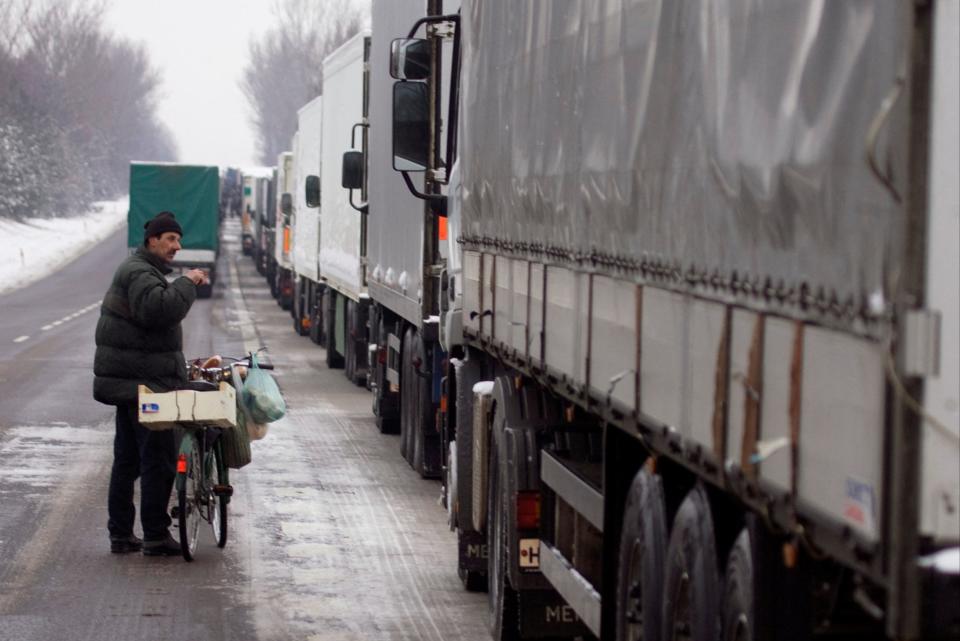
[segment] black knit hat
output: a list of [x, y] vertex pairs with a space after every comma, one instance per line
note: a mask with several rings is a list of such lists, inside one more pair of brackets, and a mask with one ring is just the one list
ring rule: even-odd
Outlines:
[[167, 232], [176, 232], [182, 237], [183, 234], [181, 226], [177, 222], [173, 213], [168, 211], [162, 211], [144, 225], [145, 232], [144, 235], [144, 245], [146, 245], [149, 238], [161, 235]]

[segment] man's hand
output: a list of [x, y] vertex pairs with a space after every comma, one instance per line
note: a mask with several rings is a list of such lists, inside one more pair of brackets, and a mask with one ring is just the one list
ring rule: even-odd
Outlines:
[[206, 272], [200, 269], [192, 269], [182, 274], [188, 278], [197, 286], [209, 284], [209, 278]]

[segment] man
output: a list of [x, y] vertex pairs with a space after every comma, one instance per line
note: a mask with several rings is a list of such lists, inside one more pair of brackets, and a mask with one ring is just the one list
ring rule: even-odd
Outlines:
[[[180, 324], [196, 298], [198, 286], [209, 282], [204, 271], [193, 269], [169, 283], [165, 276], [172, 271], [169, 266], [181, 246], [182, 229], [171, 212], [161, 212], [145, 224], [144, 245], [120, 264], [104, 297], [96, 332], [94, 397], [97, 401], [116, 406], [116, 428], [113, 463], [108, 496], [108, 527], [112, 553], [143, 551], [144, 555], [163, 556], [180, 554], [179, 545], [168, 532], [171, 521], [167, 508], [176, 472], [176, 452], [173, 430], [150, 431], [138, 422], [138, 385], [143, 384], [160, 393], [181, 387], [187, 380]], [[139, 475], [141, 479], [141, 518], [143, 541], [134, 535], [134, 483]]]

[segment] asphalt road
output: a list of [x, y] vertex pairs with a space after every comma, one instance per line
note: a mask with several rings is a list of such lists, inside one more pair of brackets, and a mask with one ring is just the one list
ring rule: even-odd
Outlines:
[[214, 298], [196, 303], [184, 324], [187, 357], [217, 353], [238, 355], [251, 346], [267, 345], [289, 411], [254, 448], [253, 463], [232, 474], [235, 495], [230, 507], [230, 541], [221, 551], [205, 532], [195, 562], [110, 554], [106, 528], [106, 491], [112, 455], [113, 410], [91, 400], [93, 337], [101, 297], [125, 251], [125, 229], [95, 247], [54, 276], [0, 297], [0, 542], [0, 640], [309, 640], [486, 640], [486, 595], [463, 592], [455, 570], [455, 540], [446, 525], [437, 483], [420, 479], [400, 458], [397, 437], [379, 435], [370, 414], [370, 395], [324, 365], [323, 350], [293, 332], [289, 315], [278, 308], [250, 259], [239, 255], [236, 222], [227, 221]]

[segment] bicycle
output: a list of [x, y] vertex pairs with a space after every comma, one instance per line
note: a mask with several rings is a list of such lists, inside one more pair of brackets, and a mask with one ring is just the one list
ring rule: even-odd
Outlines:
[[[178, 522], [181, 551], [186, 562], [194, 559], [198, 545], [201, 520], [206, 521], [211, 525], [217, 546], [222, 549], [227, 543], [228, 521], [227, 507], [234, 492], [229, 480], [229, 472], [225, 463], [220, 438], [221, 428], [199, 422], [180, 424], [183, 432], [178, 455], [175, 485], [177, 500], [174, 511]], [[220, 382], [227, 382], [237, 388], [236, 381], [242, 379], [251, 363], [253, 354], [241, 359], [227, 358], [231, 363], [224, 366], [210, 366], [211, 358], [201, 365], [199, 360], [188, 364], [189, 382], [187, 388], [196, 391], [216, 391]], [[273, 369], [272, 364], [257, 364], [262, 369]], [[242, 429], [236, 426], [228, 429]]]

